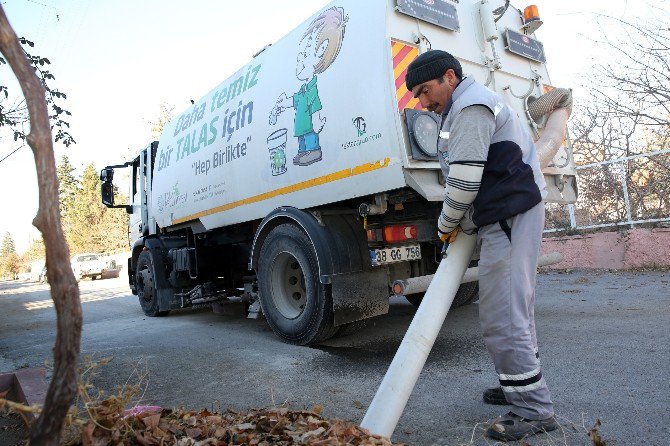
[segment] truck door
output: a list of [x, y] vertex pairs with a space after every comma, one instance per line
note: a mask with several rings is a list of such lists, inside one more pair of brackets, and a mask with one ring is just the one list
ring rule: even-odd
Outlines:
[[131, 182], [129, 194], [131, 198], [130, 203], [132, 207], [132, 213], [129, 215], [128, 230], [129, 245], [132, 246], [135, 240], [141, 237], [143, 233], [142, 216], [142, 209], [144, 200], [142, 196], [141, 188], [140, 186], [144, 178], [140, 161], [145, 152], [144, 151], [132, 162], [132, 172], [133, 178]]

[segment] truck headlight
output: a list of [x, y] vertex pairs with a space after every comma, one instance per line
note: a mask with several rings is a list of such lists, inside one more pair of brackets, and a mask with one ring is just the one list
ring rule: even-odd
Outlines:
[[405, 109], [405, 116], [413, 158], [420, 160], [438, 160], [437, 147], [438, 137], [441, 120], [441, 116], [432, 112], [409, 109]]

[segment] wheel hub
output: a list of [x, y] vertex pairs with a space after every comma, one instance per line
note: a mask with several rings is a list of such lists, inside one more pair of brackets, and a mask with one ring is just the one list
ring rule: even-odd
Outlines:
[[278, 311], [285, 317], [289, 319], [295, 319], [301, 315], [307, 301], [307, 295], [306, 284], [303, 269], [297, 259], [291, 254], [287, 252], [282, 252], [275, 258], [271, 268], [271, 276], [272, 296], [273, 302]]
[[138, 273], [137, 278], [137, 283], [138, 297], [143, 300], [147, 302], [151, 301], [153, 297], [153, 278], [151, 272], [147, 269], [143, 269]]

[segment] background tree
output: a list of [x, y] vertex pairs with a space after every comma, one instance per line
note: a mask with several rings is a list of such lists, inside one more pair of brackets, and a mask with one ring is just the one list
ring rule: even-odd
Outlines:
[[174, 114], [174, 106], [171, 106], [165, 102], [162, 102], [159, 107], [159, 113], [155, 120], [147, 121], [147, 122], [151, 127], [151, 136], [153, 141], [158, 141], [165, 125], [173, 118]]
[[[41, 260], [43, 261], [45, 258], [45, 250], [44, 243], [41, 236], [30, 240], [28, 247], [24, 253], [20, 257], [20, 270], [24, 272], [29, 272], [32, 274], [37, 273], [31, 269], [36, 266], [31, 263]], [[38, 274], [41, 271], [37, 271]]]
[[[25, 51], [7, 19], [3, 8], [0, 4], [0, 52], [3, 57], [2, 62], [8, 63], [20, 84], [29, 116], [30, 134], [22, 134], [34, 153], [39, 193], [39, 208], [33, 223], [41, 232], [45, 243], [48, 280], [57, 315], [57, 329], [54, 350], [54, 369], [41, 414], [31, 425], [29, 438], [31, 446], [58, 445], [66, 415], [75, 397], [77, 389], [77, 366], [79, 357], [82, 322], [82, 314], [78, 286], [70, 265], [68, 248], [63, 233], [59, 211], [58, 184], [52, 138], [52, 125], [56, 130], [56, 138], [67, 144], [74, 141], [67, 138], [67, 132], [57, 123], [64, 111], [56, 110], [55, 122], [50, 122], [49, 105], [53, 111], [56, 99], [64, 98], [60, 92], [57, 96], [46, 83], [52, 76], [47, 77], [41, 69], [35, 66], [36, 60]], [[2, 122], [7, 125], [6, 113], [3, 108]], [[49, 61], [43, 61], [42, 66]]]
[[[670, 135], [670, 11], [657, 7], [651, 21], [627, 21], [601, 15], [596, 19], [610, 30], [617, 28], [618, 32], [603, 33], [600, 43], [607, 60], [595, 65], [585, 81], [585, 89], [589, 94], [586, 100], [579, 101], [571, 122], [575, 159], [578, 164], [587, 164], [661, 150], [669, 147]], [[631, 215], [632, 219], [649, 219], [670, 216], [670, 156], [664, 154], [630, 161], [626, 163], [601, 165], [579, 171], [580, 194], [577, 212], [583, 221], [579, 224], [613, 222], [625, 220], [624, 181], [629, 193]]]
[[[127, 214], [108, 209], [102, 205], [100, 197], [100, 185], [99, 174], [92, 163], [85, 167], [81, 179], [74, 178], [73, 184], [77, 185], [72, 200], [67, 200], [67, 196], [63, 195], [61, 203], [64, 216], [64, 225], [69, 246], [72, 253], [90, 252], [107, 252], [128, 247], [127, 232]], [[123, 202], [125, 198], [120, 194], [116, 194], [119, 202]]]
[[67, 219], [67, 212], [73, 208], [78, 190], [80, 186], [80, 181], [74, 174], [75, 169], [71, 164], [67, 155], [63, 155], [57, 169], [57, 175], [59, 183], [59, 199], [61, 216], [65, 219]]
[[19, 271], [19, 258], [16, 252], [13, 238], [9, 232], [6, 232], [3, 238], [2, 243], [0, 246], [0, 276], [11, 280], [15, 279]]
[[601, 15], [598, 19], [611, 29], [619, 29], [619, 32], [605, 34], [600, 42], [604, 54], [608, 54], [606, 62], [597, 64], [585, 80], [585, 90], [589, 92], [588, 100], [583, 101], [573, 122], [572, 131], [578, 151], [577, 155], [590, 162], [601, 161], [614, 157], [625, 156], [660, 149], [645, 136], [650, 134], [667, 135], [670, 123], [670, 11], [660, 9], [652, 22], [636, 23]]
[[36, 260], [45, 258], [45, 250], [44, 243], [41, 236], [31, 240], [29, 243], [28, 247], [22, 256], [22, 261], [24, 264], [29, 263]]
[[[55, 135], [55, 142], [62, 142], [66, 147], [75, 142], [69, 131], [69, 124], [65, 119], [72, 114], [61, 106], [62, 100], [66, 99], [66, 95], [51, 85], [55, 77], [48, 69], [50, 62], [48, 58], [32, 54], [27, 50], [34, 47], [34, 43], [23, 37], [18, 39], [23, 53], [31, 65], [46, 91], [45, 99], [47, 104], [51, 128]], [[28, 108], [24, 99], [16, 96], [6, 82], [0, 82], [0, 128], [5, 127], [11, 132], [14, 140], [22, 143], [15, 151], [23, 147], [26, 140], [26, 126], [29, 121]], [[0, 67], [7, 64], [6, 59], [0, 56]]]

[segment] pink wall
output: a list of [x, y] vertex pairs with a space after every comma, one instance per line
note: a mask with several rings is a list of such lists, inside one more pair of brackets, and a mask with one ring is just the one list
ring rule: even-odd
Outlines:
[[670, 228], [657, 228], [655, 229], [635, 229], [618, 232], [603, 232], [584, 235], [550, 238], [545, 238], [542, 245], [542, 254], [553, 252], [562, 253], [563, 261], [547, 268], [556, 269], [626, 269], [652, 267], [670, 268]]

